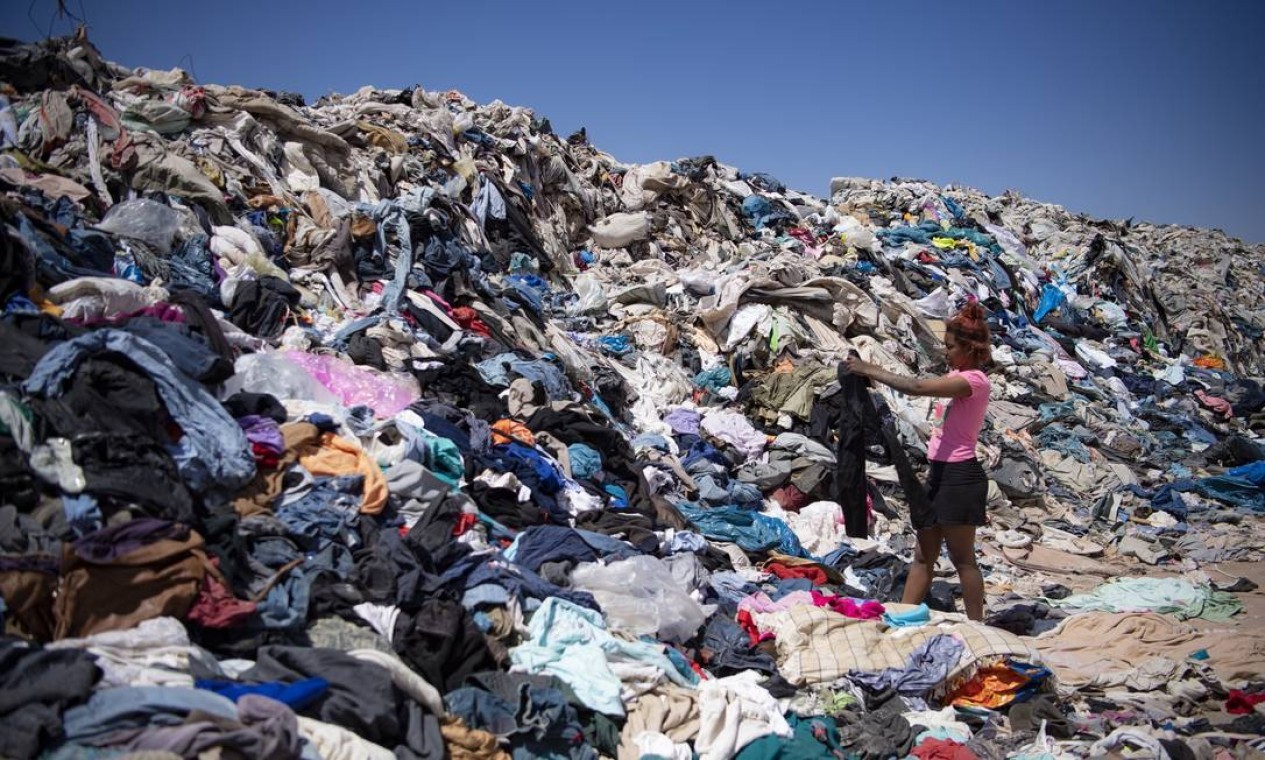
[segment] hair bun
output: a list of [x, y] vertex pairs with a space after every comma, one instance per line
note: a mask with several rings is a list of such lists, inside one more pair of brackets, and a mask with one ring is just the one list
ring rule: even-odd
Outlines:
[[972, 297], [959, 311], [953, 320], [967, 322], [977, 322], [982, 323], [986, 321], [986, 314], [980, 303]]

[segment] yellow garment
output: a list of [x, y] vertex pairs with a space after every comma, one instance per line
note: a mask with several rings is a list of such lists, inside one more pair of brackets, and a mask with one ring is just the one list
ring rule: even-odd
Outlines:
[[224, 188], [225, 182], [223, 174], [217, 165], [207, 157], [198, 157], [195, 164], [199, 171], [211, 181], [215, 185], [220, 188]]
[[403, 153], [407, 151], [407, 139], [402, 133], [365, 121], [357, 121], [356, 127], [367, 134], [368, 143], [393, 153]]
[[951, 691], [945, 700], [955, 706], [982, 707], [993, 709], [1010, 704], [1015, 698], [1017, 692], [1029, 683], [1029, 678], [1004, 665], [995, 665], [982, 669], [972, 678]]
[[63, 315], [63, 308], [49, 300], [42, 286], [35, 284], [30, 290], [28, 296], [33, 303], [37, 306], [42, 313], [59, 318]]
[[318, 443], [304, 448], [299, 457], [299, 464], [315, 476], [336, 476], [359, 474], [364, 475], [364, 489], [360, 511], [364, 514], [378, 514], [383, 510], [388, 494], [386, 480], [379, 466], [358, 445], [329, 433], [324, 433]]

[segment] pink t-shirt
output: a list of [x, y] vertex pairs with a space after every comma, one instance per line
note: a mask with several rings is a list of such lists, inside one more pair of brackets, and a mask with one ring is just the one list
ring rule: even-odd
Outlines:
[[971, 387], [971, 396], [938, 401], [933, 408], [932, 422], [934, 429], [928, 444], [928, 458], [933, 461], [960, 462], [975, 458], [977, 440], [985, 417], [991, 389], [991, 384], [986, 374], [980, 370], [954, 371], [948, 374], [961, 376]]

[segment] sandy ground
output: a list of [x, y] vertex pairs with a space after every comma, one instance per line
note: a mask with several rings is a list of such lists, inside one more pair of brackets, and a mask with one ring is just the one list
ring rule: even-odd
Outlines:
[[[1245, 606], [1244, 613], [1237, 616], [1228, 623], [1212, 623], [1198, 619], [1189, 621], [1193, 626], [1209, 628], [1223, 628], [1227, 626], [1264, 636], [1265, 626], [1265, 563], [1245, 562], [1225, 562], [1215, 566], [1219, 573], [1210, 568], [1204, 569], [1216, 584], [1228, 584], [1236, 577], [1245, 577], [1257, 584], [1259, 588], [1255, 591], [1234, 594]], [[1230, 574], [1230, 578], [1223, 578], [1220, 573]]]

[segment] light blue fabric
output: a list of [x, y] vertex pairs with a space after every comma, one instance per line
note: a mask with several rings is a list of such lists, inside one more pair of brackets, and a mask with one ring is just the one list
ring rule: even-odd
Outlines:
[[255, 475], [255, 463], [251, 446], [240, 426], [204, 387], [177, 370], [165, 353], [148, 341], [120, 330], [101, 329], [57, 345], [42, 358], [24, 385], [24, 390], [29, 394], [46, 398], [60, 396], [81, 362], [100, 353], [112, 352], [124, 355], [151, 378], [168, 412], [184, 432], [182, 441], [195, 456], [178, 458], [177, 465], [188, 486], [199, 493], [215, 486], [231, 491], [241, 488]]
[[693, 685], [664, 653], [662, 645], [617, 639], [607, 630], [601, 613], [552, 596], [543, 602], [529, 623], [530, 640], [510, 652], [510, 660], [515, 668], [528, 673], [554, 675], [571, 687], [577, 698], [589, 708], [607, 715], [622, 716], [624, 712], [620, 681], [609, 666], [611, 662], [648, 665], [661, 670], [668, 679], [681, 686], [689, 687]]
[[461, 604], [468, 610], [472, 610], [483, 604], [487, 604], [504, 606], [510, 602], [510, 594], [507, 589], [492, 583], [486, 583], [467, 589], [463, 594]]
[[604, 534], [580, 529], [575, 529], [580, 538], [606, 561], [620, 560], [642, 555], [642, 553], [627, 542]]
[[564, 373], [556, 365], [544, 360], [526, 360], [512, 353], [503, 353], [473, 365], [484, 381], [493, 386], [508, 387], [512, 380], [511, 375], [515, 374], [542, 385], [551, 400], [567, 400], [570, 396], [570, 386]]
[[94, 692], [86, 703], [69, 709], [63, 715], [63, 725], [67, 740], [73, 741], [93, 738], [113, 731], [150, 726], [173, 726], [182, 724], [189, 713], [195, 710], [233, 721], [237, 720], [237, 708], [232, 700], [210, 691], [187, 687], [163, 686], [143, 686], [139, 687], [120, 687]]
[[83, 493], [78, 495], [62, 494], [63, 510], [67, 523], [76, 536], [82, 536], [100, 529], [104, 518], [96, 498], [89, 494]]
[[506, 217], [506, 206], [505, 201], [499, 190], [494, 183], [488, 180], [486, 176], [481, 175], [479, 188], [475, 198], [470, 207], [472, 213], [478, 221], [481, 229], [485, 229], [488, 217], [503, 221]]
[[582, 443], [575, 443], [567, 446], [568, 456], [570, 463], [573, 477], [577, 479], [588, 479], [601, 472], [602, 466], [601, 456], [594, 448]]
[[671, 448], [666, 438], [655, 433], [646, 432], [636, 436], [630, 443], [634, 450], [645, 448], [655, 449], [666, 453], [670, 452]]
[[1041, 298], [1038, 306], [1036, 310], [1033, 314], [1033, 320], [1038, 323], [1047, 315], [1052, 311], [1059, 309], [1066, 303], [1066, 295], [1060, 288], [1053, 284], [1048, 283], [1043, 286]]
[[966, 743], [972, 738], [969, 729], [957, 729], [946, 726], [935, 726], [921, 733], [916, 737], [915, 744], [919, 744], [928, 739], [933, 739], [954, 741], [960, 743]]
[[382, 320], [382, 314], [358, 318], [344, 324], [329, 338], [329, 345], [340, 350], [345, 349], [348, 340], [357, 333], [379, 324]]
[[724, 600], [735, 605], [744, 598], [750, 595], [761, 591], [761, 589], [736, 572], [732, 571], [719, 571], [712, 573], [708, 581], [713, 590]]
[[705, 538], [697, 533], [690, 531], [676, 531], [666, 549], [667, 553], [672, 554], [685, 552], [694, 553], [704, 552], [708, 546]]
[[377, 224], [377, 249], [385, 254], [387, 250], [387, 234], [393, 233], [399, 246], [394, 277], [384, 290], [382, 303], [385, 313], [392, 316], [398, 313], [399, 305], [405, 290], [409, 273], [413, 266], [414, 250], [406, 212], [420, 214], [426, 211], [434, 200], [435, 192], [434, 188], [418, 186], [410, 193], [394, 199], [382, 201], [375, 205], [359, 204], [358, 210], [372, 217]]
[[889, 626], [901, 628], [908, 627], [916, 627], [930, 623], [930, 608], [924, 603], [913, 609], [903, 612], [885, 612], [882, 617], [883, 622]]

